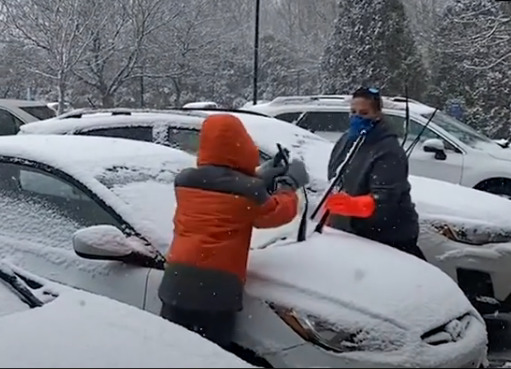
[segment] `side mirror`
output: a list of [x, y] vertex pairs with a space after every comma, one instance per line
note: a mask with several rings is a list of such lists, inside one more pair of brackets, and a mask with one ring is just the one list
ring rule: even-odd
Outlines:
[[133, 264], [145, 267], [153, 267], [160, 268], [162, 263], [159, 259], [158, 255], [154, 256], [142, 252], [141, 247], [136, 247], [133, 240], [126, 237], [122, 231], [115, 227], [110, 225], [99, 225], [82, 229], [75, 232], [72, 237], [73, 248], [76, 254], [82, 258], [98, 260], [111, 260], [123, 262], [129, 264]]
[[431, 153], [435, 153], [435, 159], [440, 160], [446, 160], [447, 156], [445, 152], [445, 146], [442, 140], [435, 138], [434, 138], [426, 140], [423, 144], [423, 151]]

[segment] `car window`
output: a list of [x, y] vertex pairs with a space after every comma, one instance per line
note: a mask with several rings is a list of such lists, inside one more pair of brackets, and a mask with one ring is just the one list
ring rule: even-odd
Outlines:
[[199, 140], [200, 132], [199, 130], [182, 128], [178, 127], [169, 127], [168, 134], [168, 146], [187, 152], [194, 155], [198, 154], [199, 146]]
[[9, 112], [3, 109], [0, 109], [0, 135], [13, 135], [17, 133], [21, 122], [13, 115]]
[[[419, 142], [417, 143], [421, 144], [428, 139], [439, 139], [443, 141], [445, 146], [446, 150], [455, 151], [459, 151], [451, 143], [445, 140], [439, 135], [430, 129], [429, 126], [422, 132], [424, 126], [413, 119], [409, 119], [409, 124], [407, 142], [404, 148], [408, 148], [410, 144], [414, 141], [419, 134], [420, 134]], [[385, 116], [385, 121], [391, 128], [399, 137], [401, 141], [403, 140], [405, 131], [405, 123], [406, 121], [404, 117], [389, 114]]]
[[2, 214], [2, 222], [0, 222], [0, 235], [9, 237], [15, 240], [28, 240], [41, 243], [41, 247], [49, 242], [51, 246], [71, 248], [71, 237], [76, 230], [93, 225], [109, 224], [119, 228], [123, 228], [117, 219], [87, 194], [71, 183], [53, 174], [37, 169], [22, 165], [9, 163], [0, 163], [0, 210]]
[[55, 111], [50, 108], [46, 106], [32, 106], [28, 107], [18, 107], [22, 110], [36, 118], [40, 120], [51, 119], [49, 118], [54, 118], [56, 115]]
[[306, 129], [312, 132], [345, 132], [349, 127], [349, 112], [307, 112], [303, 117], [298, 123], [297, 125], [302, 128]]
[[109, 137], [122, 138], [148, 142], [153, 142], [153, 137], [152, 126], [127, 126], [123, 127], [98, 128], [83, 130], [76, 133], [79, 135], [100, 136]]
[[276, 119], [279, 119], [290, 123], [295, 121], [299, 118], [302, 113], [303, 112], [290, 112], [286, 113], [283, 113], [275, 116]]
[[[195, 129], [190, 129], [178, 127], [170, 127], [168, 130], [167, 142], [167, 146], [187, 152], [193, 155], [197, 155], [199, 150], [199, 143], [200, 131]], [[259, 150], [259, 159], [260, 163], [270, 159], [271, 156]]]

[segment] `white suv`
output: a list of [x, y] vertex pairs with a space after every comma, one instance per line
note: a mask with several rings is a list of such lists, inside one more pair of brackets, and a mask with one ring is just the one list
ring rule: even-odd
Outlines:
[[[410, 157], [410, 170], [411, 174], [442, 180], [485, 191], [511, 198], [511, 150], [499, 144], [466, 125], [440, 111], [436, 111], [435, 115], [422, 134]], [[244, 109], [266, 114], [297, 125], [333, 141], [339, 138], [342, 133], [348, 129], [351, 95], [319, 95], [314, 96], [279, 97], [269, 102], [248, 107]], [[407, 148], [422, 130], [436, 109], [414, 100], [409, 100], [409, 127], [405, 148]], [[383, 97], [383, 110], [387, 121], [403, 139], [405, 133], [406, 99], [402, 97]]]

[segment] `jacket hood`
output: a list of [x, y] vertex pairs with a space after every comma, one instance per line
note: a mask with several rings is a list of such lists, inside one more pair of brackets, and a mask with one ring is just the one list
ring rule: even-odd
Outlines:
[[228, 167], [242, 172], [249, 175], [255, 175], [255, 170], [259, 163], [259, 152], [257, 147], [240, 120], [235, 116], [228, 114], [217, 114], [207, 117], [203, 123], [200, 135], [199, 149], [197, 159], [197, 165], [212, 165]]

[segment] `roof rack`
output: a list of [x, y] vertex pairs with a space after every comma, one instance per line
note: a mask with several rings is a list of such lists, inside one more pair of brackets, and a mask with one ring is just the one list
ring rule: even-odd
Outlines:
[[[389, 100], [397, 102], [401, 102], [405, 103], [407, 100], [407, 98], [405, 97], [399, 96], [396, 96], [392, 97], [388, 97]], [[408, 102], [410, 102], [418, 104], [424, 104], [419, 101], [408, 98]]]
[[195, 116], [204, 117], [207, 116], [199, 112], [194, 109], [189, 109], [191, 113], [186, 113], [184, 109], [177, 108], [173, 109], [161, 109], [121, 108], [84, 108], [82, 109], [77, 109], [67, 113], [61, 115], [57, 117], [58, 119], [81, 118], [86, 115], [91, 115], [101, 113], [109, 113], [113, 116], [123, 115], [130, 116], [134, 113], [145, 113], [168, 114], [195, 115]]
[[253, 111], [240, 109], [218, 108], [211, 107], [211, 108], [193, 108], [174, 107], [176, 108], [163, 109], [119, 108], [89, 108], [77, 109], [61, 115], [56, 118], [60, 119], [81, 118], [86, 115], [91, 115], [101, 113], [109, 113], [113, 116], [123, 115], [128, 116], [132, 115], [134, 113], [145, 113], [168, 114], [177, 114], [191, 116], [203, 117], [203, 118], [207, 117], [207, 111], [215, 111], [239, 113], [268, 117], [271, 117], [269, 115]]
[[176, 109], [184, 111], [220, 111], [225, 112], [240, 113], [254, 115], [266, 117], [270, 117], [269, 115], [262, 113], [254, 111], [240, 109], [224, 108], [219, 107], [197, 108], [181, 107], [183, 108], [176, 108]]
[[341, 104], [345, 105], [351, 100], [351, 96], [347, 95], [311, 95], [307, 96], [283, 96], [277, 97], [268, 104], [274, 105], [283, 104], [322, 104], [320, 105], [328, 104], [328, 105], [332, 104], [336, 105]]

